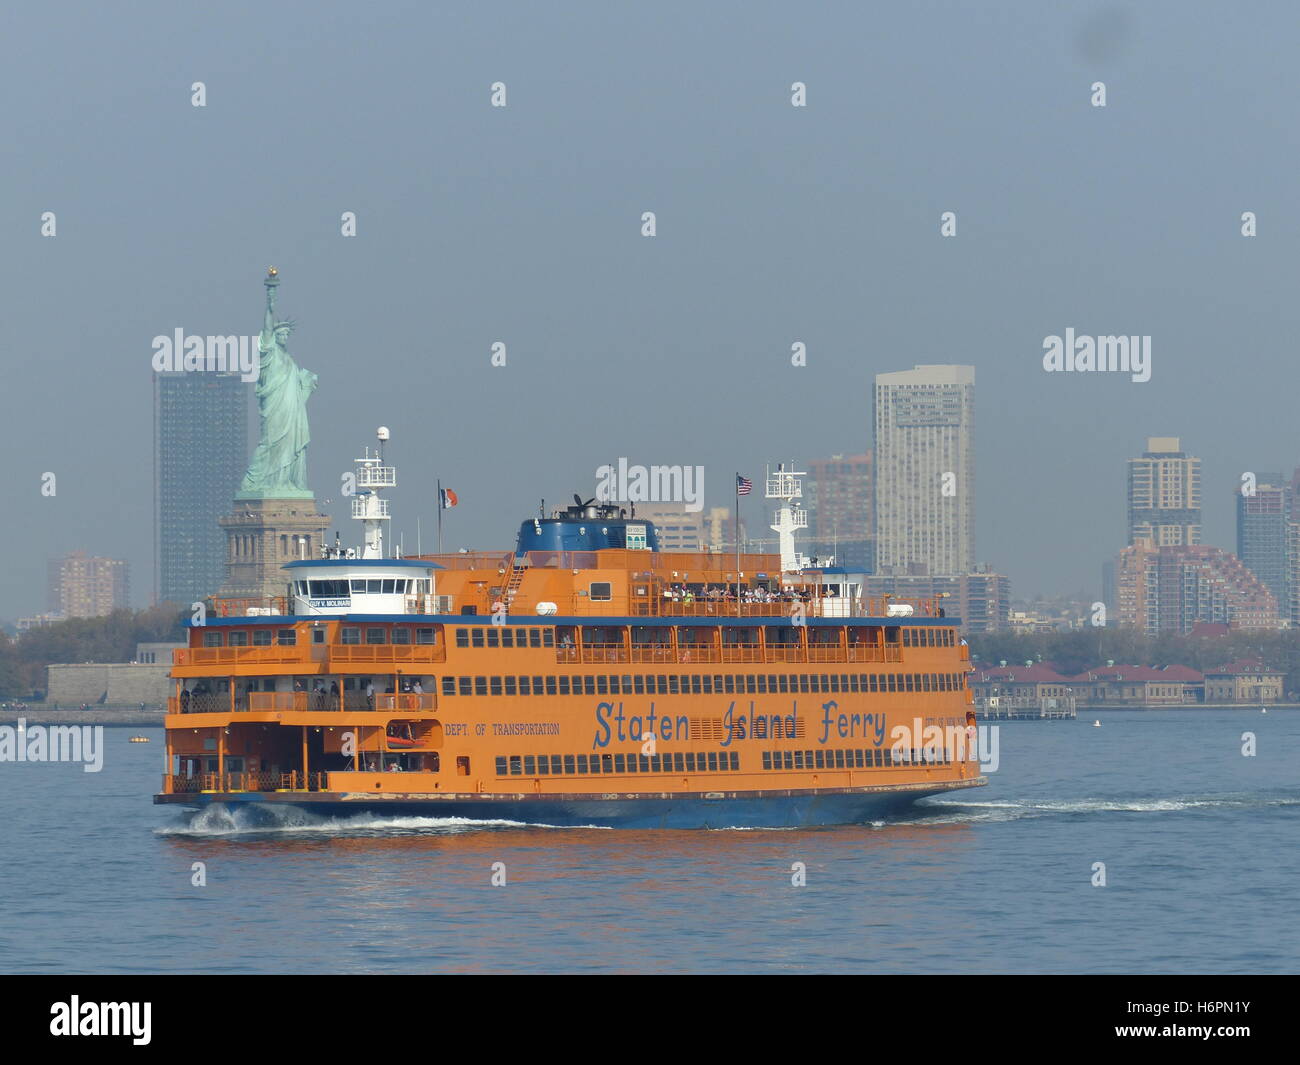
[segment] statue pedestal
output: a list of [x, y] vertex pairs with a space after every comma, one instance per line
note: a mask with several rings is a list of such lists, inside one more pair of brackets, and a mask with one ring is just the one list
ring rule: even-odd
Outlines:
[[[313, 496], [303, 499], [281, 499], [235, 500], [232, 515], [218, 521], [227, 534], [226, 581], [218, 595], [225, 597], [262, 598], [285, 595], [289, 575], [280, 567], [298, 559], [319, 560], [330, 522], [329, 516], [318, 513]], [[305, 544], [298, 543], [301, 537], [307, 539]]]

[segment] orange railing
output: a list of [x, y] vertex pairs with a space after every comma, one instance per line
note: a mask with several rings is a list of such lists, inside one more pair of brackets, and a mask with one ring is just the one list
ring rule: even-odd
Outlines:
[[445, 648], [440, 644], [334, 644], [329, 647], [331, 663], [393, 663], [440, 663], [445, 661]]
[[307, 647], [300, 648], [295, 645], [276, 645], [270, 646], [206, 647], [182, 648], [173, 650], [173, 664], [177, 666], [198, 666], [203, 665], [268, 663], [273, 664], [297, 664], [310, 661], [310, 651]]
[[273, 596], [271, 597], [214, 597], [210, 600], [213, 614], [218, 617], [284, 616], [289, 614], [286, 596]]

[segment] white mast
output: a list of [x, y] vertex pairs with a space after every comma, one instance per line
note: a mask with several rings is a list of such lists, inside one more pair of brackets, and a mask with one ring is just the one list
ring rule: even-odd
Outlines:
[[804, 568], [808, 560], [796, 552], [794, 542], [794, 531], [808, 528], [808, 515], [796, 501], [802, 497], [802, 484], [800, 477], [807, 475], [802, 471], [794, 471], [792, 462], [792, 470], [784, 471], [784, 464], [780, 464], [774, 475], [768, 467], [765, 497], [770, 500], [780, 500], [781, 504], [776, 511], [775, 521], [769, 527], [777, 533], [783, 573]]
[[383, 445], [390, 437], [389, 428], [380, 426], [377, 431], [379, 447], [372, 456], [370, 448], [366, 447], [364, 457], [354, 460], [358, 467], [356, 474], [356, 494], [352, 502], [352, 517], [364, 523], [364, 537], [361, 559], [380, 559], [384, 557], [384, 523], [389, 520], [389, 501], [378, 496], [381, 489], [396, 486], [395, 467], [383, 464]]

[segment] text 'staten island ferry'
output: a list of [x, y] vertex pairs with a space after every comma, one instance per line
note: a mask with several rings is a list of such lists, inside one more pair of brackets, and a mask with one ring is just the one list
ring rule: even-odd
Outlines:
[[792, 551], [799, 485], [785, 472], [768, 481], [768, 497], [786, 501], [778, 516], [782, 555], [659, 552], [654, 525], [617, 506], [582, 504], [522, 523], [514, 552], [385, 558], [382, 529], [389, 512], [378, 490], [395, 484], [394, 468], [368, 456], [360, 465], [354, 514], [365, 522], [364, 548], [288, 563], [286, 596], [269, 601], [215, 600], [205, 624], [191, 626], [188, 647], [175, 653], [166, 729], [168, 772], [155, 802], [192, 807], [255, 803], [341, 814], [362, 810], [544, 823], [650, 827], [794, 826], [860, 823], [923, 796], [985, 784], [966, 732], [973, 730], [967, 649], [937, 600], [912, 608], [866, 599], [842, 571], [806, 567]]

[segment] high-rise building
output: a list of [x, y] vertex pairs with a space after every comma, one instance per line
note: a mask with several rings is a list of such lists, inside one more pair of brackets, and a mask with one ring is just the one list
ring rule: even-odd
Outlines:
[[974, 367], [954, 365], [922, 365], [912, 370], [876, 375], [874, 396], [875, 568], [877, 573], [950, 575], [970, 573], [974, 567], [974, 487], [973, 425]]
[[50, 559], [48, 565], [48, 608], [65, 618], [102, 616], [129, 606], [129, 564], [123, 560], [89, 556], [82, 550], [63, 557]]
[[1147, 442], [1147, 449], [1141, 457], [1130, 459], [1128, 465], [1128, 544], [1146, 542], [1155, 546], [1192, 545], [1201, 543], [1200, 476], [1200, 460], [1180, 450], [1180, 439], [1173, 437], [1150, 437]]
[[687, 503], [659, 502], [655, 503], [637, 503], [635, 513], [637, 518], [653, 522], [656, 528], [660, 549], [664, 551], [677, 551], [692, 552], [709, 550], [709, 544], [706, 538], [706, 521], [704, 513], [687, 511]]
[[216, 593], [224, 582], [228, 537], [218, 523], [229, 509], [248, 462], [249, 420], [249, 386], [235, 373], [177, 372], [154, 375], [155, 437], [154, 453], [156, 600], [190, 604]]
[[872, 452], [856, 455], [837, 455], [809, 462], [804, 498], [808, 512], [812, 544], [807, 553], [835, 557], [837, 564], [862, 572], [870, 572], [874, 567], [873, 536], [873, 517], [874, 497]]
[[1271, 590], [1284, 611], [1289, 611], [1289, 549], [1288, 526], [1291, 520], [1291, 484], [1275, 472], [1256, 475], [1253, 487], [1236, 490], [1237, 524], [1237, 557]]
[[871, 575], [863, 579], [863, 595], [870, 597], [889, 595], [900, 603], [916, 605], [936, 596], [944, 596], [943, 607], [945, 614], [959, 620], [962, 631], [968, 633], [994, 632], [1006, 629], [1010, 622], [1010, 582], [1007, 576], [985, 570], [966, 574], [942, 576]]
[[1148, 636], [1169, 632], [1187, 635], [1197, 623], [1215, 623], [1243, 629], [1278, 629], [1283, 623], [1277, 600], [1267, 586], [1230, 553], [1209, 545], [1169, 545], [1158, 548], [1145, 541], [1123, 548], [1116, 561], [1118, 624], [1137, 628]]

